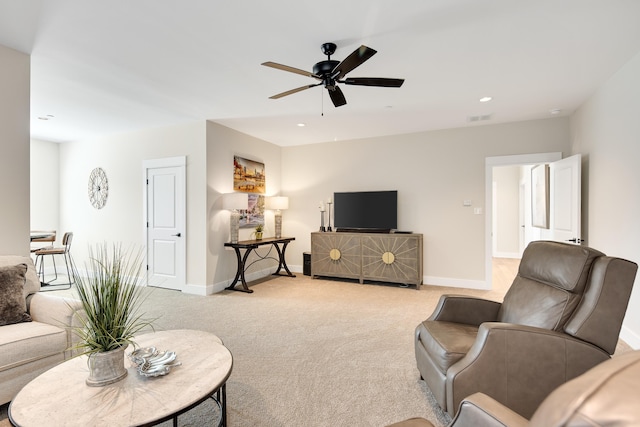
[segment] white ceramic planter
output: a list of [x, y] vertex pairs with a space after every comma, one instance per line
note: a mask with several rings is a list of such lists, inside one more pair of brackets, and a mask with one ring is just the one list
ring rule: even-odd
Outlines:
[[87, 386], [99, 387], [114, 383], [122, 379], [127, 376], [128, 372], [124, 366], [124, 347], [106, 352], [93, 353], [89, 355], [87, 363], [89, 368], [89, 376], [86, 381]]

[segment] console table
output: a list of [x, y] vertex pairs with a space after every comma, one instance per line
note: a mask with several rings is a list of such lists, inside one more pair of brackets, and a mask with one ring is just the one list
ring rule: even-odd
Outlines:
[[[284, 276], [295, 277], [295, 275], [291, 273], [286, 264], [285, 255], [286, 248], [289, 243], [296, 239], [292, 237], [282, 237], [280, 238], [266, 238], [258, 240], [250, 240], [240, 241], [236, 243], [227, 242], [223, 246], [233, 248], [235, 252], [237, 260], [237, 271], [234, 279], [230, 286], [224, 289], [251, 293], [254, 291], [249, 289], [245, 277], [245, 272], [247, 268], [255, 262], [266, 259], [274, 259], [278, 261], [278, 265], [277, 269], [273, 275], [280, 275]], [[247, 259], [252, 251], [264, 245], [272, 245], [277, 250], [278, 258], [267, 256], [269, 255], [262, 256], [256, 253], [258, 259], [247, 265]], [[236, 289], [235, 287], [239, 279], [243, 288]], [[286, 274], [279, 273], [283, 268], [286, 272]], [[241, 253], [241, 249], [245, 251], [243, 256]]]
[[423, 235], [414, 233], [400, 234], [337, 232], [312, 232], [311, 237], [311, 275], [357, 279], [362, 283], [367, 280], [406, 284], [413, 284], [418, 290], [423, 280]]

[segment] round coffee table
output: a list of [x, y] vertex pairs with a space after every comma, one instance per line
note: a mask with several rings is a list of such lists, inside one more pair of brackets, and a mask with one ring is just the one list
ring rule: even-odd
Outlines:
[[177, 352], [177, 360], [183, 365], [173, 368], [167, 376], [147, 378], [140, 376], [131, 362], [126, 358], [125, 363], [129, 373], [122, 381], [102, 387], [90, 387], [84, 383], [88, 376], [87, 357], [82, 356], [71, 359], [45, 372], [26, 385], [11, 402], [8, 413], [10, 421], [17, 426], [67, 425], [90, 426], [143, 426], [152, 425], [171, 419], [177, 424], [177, 416], [191, 409], [211, 397], [217, 399], [221, 408], [221, 425], [226, 425], [226, 382], [232, 370], [232, 355], [217, 336], [206, 332], [194, 330], [171, 330], [142, 335], [135, 340], [140, 347], [154, 346], [159, 350], [169, 350]]

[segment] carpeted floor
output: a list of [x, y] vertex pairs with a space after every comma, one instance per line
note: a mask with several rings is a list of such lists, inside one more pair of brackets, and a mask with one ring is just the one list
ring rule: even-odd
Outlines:
[[[437, 426], [444, 426], [450, 419], [438, 407], [416, 369], [413, 346], [413, 333], [415, 326], [430, 315], [442, 293], [466, 293], [501, 301], [504, 290], [478, 291], [425, 286], [419, 291], [394, 285], [369, 284], [361, 285], [356, 282], [313, 279], [299, 274], [297, 278], [273, 277], [252, 285], [253, 294], [228, 291], [205, 297], [150, 287], [143, 311], [150, 317], [156, 318], [156, 330], [188, 328], [209, 331], [218, 335], [233, 354], [234, 366], [227, 385], [229, 426], [367, 426], [382, 426], [414, 416], [426, 417]], [[210, 425], [211, 404], [205, 403], [179, 418], [179, 426]], [[0, 417], [0, 427], [8, 426], [6, 404]], [[63, 295], [72, 295], [74, 290], [54, 292]]]

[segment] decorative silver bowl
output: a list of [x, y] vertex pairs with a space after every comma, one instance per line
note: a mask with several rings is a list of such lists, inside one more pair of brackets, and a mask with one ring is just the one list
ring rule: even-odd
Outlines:
[[129, 358], [137, 368], [139, 374], [146, 377], [154, 377], [166, 375], [170, 372], [173, 367], [180, 366], [181, 362], [176, 361], [177, 356], [174, 351], [159, 351], [154, 347], [146, 347], [135, 350], [128, 354]]

